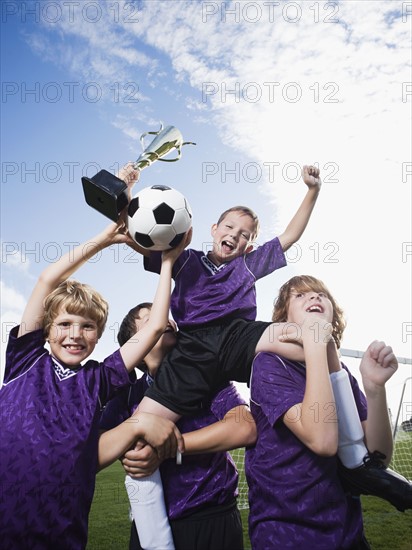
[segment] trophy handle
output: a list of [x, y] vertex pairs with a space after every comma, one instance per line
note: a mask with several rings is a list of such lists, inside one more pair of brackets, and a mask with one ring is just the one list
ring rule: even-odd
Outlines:
[[140, 141], [142, 146], [142, 150], [145, 151], [146, 147], [145, 148], [144, 140], [145, 136], [150, 135], [155, 135], [157, 136], [163, 129], [163, 124], [161, 121], [160, 125], [160, 129], [157, 131], [150, 131], [143, 133], [140, 137]]
[[184, 142], [178, 147], [176, 147], [177, 152], [178, 154], [176, 158], [170, 159], [162, 158], [158, 157], [157, 160], [164, 162], [174, 162], [180, 160], [181, 154], [181, 147], [189, 144], [196, 145], [196, 143], [194, 142]]

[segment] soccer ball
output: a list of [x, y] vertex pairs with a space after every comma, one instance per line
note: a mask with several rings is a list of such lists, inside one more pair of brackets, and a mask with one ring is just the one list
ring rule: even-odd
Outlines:
[[160, 251], [169, 249], [178, 245], [190, 227], [192, 220], [192, 212], [190, 206], [184, 196], [175, 189], [161, 185], [156, 185], [142, 189], [130, 202], [128, 209], [128, 231], [137, 244], [148, 250]]

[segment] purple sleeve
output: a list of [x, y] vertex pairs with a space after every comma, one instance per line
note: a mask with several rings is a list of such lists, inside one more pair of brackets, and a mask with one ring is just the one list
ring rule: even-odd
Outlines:
[[251, 400], [261, 407], [262, 411], [265, 415], [272, 426], [292, 407], [303, 401], [305, 386], [303, 378], [303, 384], [299, 379], [296, 379], [279, 356], [268, 353], [259, 353], [253, 362], [251, 384]]
[[248, 268], [257, 280], [271, 273], [276, 270], [286, 266], [286, 259], [279, 240], [276, 236], [276, 238], [265, 243], [252, 252], [245, 255], [245, 261]]
[[113, 354], [106, 358], [100, 365], [100, 386], [99, 395], [101, 400], [104, 404], [120, 389], [136, 381], [136, 376], [134, 372], [129, 373], [125, 366], [121, 355], [120, 350], [116, 350]]
[[[274, 354], [266, 353], [259, 353], [256, 357], [253, 364], [253, 373], [251, 381], [251, 399], [260, 406], [263, 412], [272, 426], [291, 408], [303, 401], [306, 384], [305, 373], [289, 361]], [[361, 421], [365, 420], [367, 415], [367, 408], [366, 399], [355, 378], [351, 375], [346, 366], [342, 365], [348, 372], [358, 411]]]
[[[161, 266], [161, 259], [162, 253], [158, 251], [152, 251], [149, 256], [144, 256], [144, 270], [155, 273], [160, 274]], [[187, 259], [190, 253], [190, 249], [185, 249], [180, 255], [175, 262], [173, 266], [172, 272], [172, 276], [175, 277], [175, 275], [181, 268]]]
[[238, 406], [246, 404], [237, 391], [233, 384], [229, 384], [224, 388], [216, 394], [211, 403], [210, 409], [213, 414], [221, 421], [227, 413], [232, 409]]
[[45, 342], [42, 329], [29, 332], [20, 337], [17, 337], [19, 326], [15, 326], [10, 332], [8, 344], [6, 352], [6, 359], [4, 379], [5, 384], [21, 375], [28, 369], [43, 355], [48, 353], [44, 346]]
[[114, 428], [129, 418], [130, 414], [128, 406], [128, 400], [130, 388], [124, 388], [123, 390], [110, 400], [104, 409], [99, 425], [100, 429], [106, 431]]

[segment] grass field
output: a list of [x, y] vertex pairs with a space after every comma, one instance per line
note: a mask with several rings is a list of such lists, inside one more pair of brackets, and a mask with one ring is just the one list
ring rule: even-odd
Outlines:
[[[124, 473], [118, 462], [97, 475], [96, 491], [89, 519], [89, 542], [86, 550], [127, 550], [129, 537], [130, 523], [128, 517], [128, 505], [126, 493], [124, 486]], [[412, 509], [402, 514], [385, 501], [372, 497], [362, 497], [362, 502], [366, 535], [373, 550], [412, 550]], [[397, 446], [393, 457], [405, 456], [409, 462], [401, 472], [409, 478], [412, 478], [411, 464], [412, 456], [412, 433], [406, 437]], [[247, 527], [248, 509], [241, 510], [244, 532], [245, 549], [251, 549], [247, 533]], [[242, 477], [242, 468], [238, 468]]]

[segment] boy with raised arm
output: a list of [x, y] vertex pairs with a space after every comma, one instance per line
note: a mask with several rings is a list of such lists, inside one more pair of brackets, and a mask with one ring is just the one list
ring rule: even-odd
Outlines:
[[[20, 325], [11, 330], [7, 351], [4, 384], [0, 391], [1, 435], [0, 476], [2, 483], [0, 502], [0, 527], [2, 549], [84, 549], [87, 541], [87, 523], [95, 482], [99, 420], [103, 406], [117, 390], [133, 381], [134, 368], [148, 352], [162, 334], [167, 324], [170, 298], [172, 265], [188, 239], [177, 248], [163, 254], [161, 273], [150, 320], [140, 332], [138, 340], [131, 340], [101, 362], [86, 360], [93, 351], [105, 327], [108, 311], [107, 302], [92, 287], [67, 279], [96, 253], [112, 244], [129, 242], [123, 222], [111, 225], [95, 237], [78, 246], [42, 272], [27, 303]], [[155, 447], [162, 458], [175, 455], [178, 444], [183, 451], [183, 439], [174, 424], [157, 417], [139, 412], [133, 425], [137, 437], [142, 437]]]
[[[256, 214], [248, 207], [236, 206], [224, 212], [212, 227], [213, 247], [207, 254], [190, 249], [181, 254], [173, 269], [174, 287], [171, 303], [172, 314], [179, 328], [177, 345], [164, 360], [153, 383], [139, 406], [139, 410], [160, 415], [175, 422], [183, 415], [192, 415], [204, 407], [210, 398], [221, 385], [231, 380], [247, 383], [254, 355], [262, 349], [269, 350], [278, 345], [269, 322], [256, 321], [256, 300], [255, 281], [286, 265], [284, 252], [297, 242], [305, 230], [318, 196], [321, 184], [318, 167], [305, 165], [302, 170], [302, 178], [308, 190], [300, 206], [285, 230], [280, 236], [253, 250], [253, 243], [258, 235], [259, 223]], [[147, 545], [153, 538], [150, 523], [142, 515], [140, 506], [134, 510], [132, 501], [132, 511], [143, 548], [154, 550], [163, 547]], [[160, 255], [154, 252], [142, 251], [145, 256], [145, 269], [159, 273]], [[163, 501], [162, 488], [158, 483], [158, 502]], [[138, 486], [140, 480], [133, 480], [136, 486], [133, 492], [142, 496]], [[153, 488], [150, 500], [155, 500]], [[129, 491], [132, 482], [128, 481]]]

